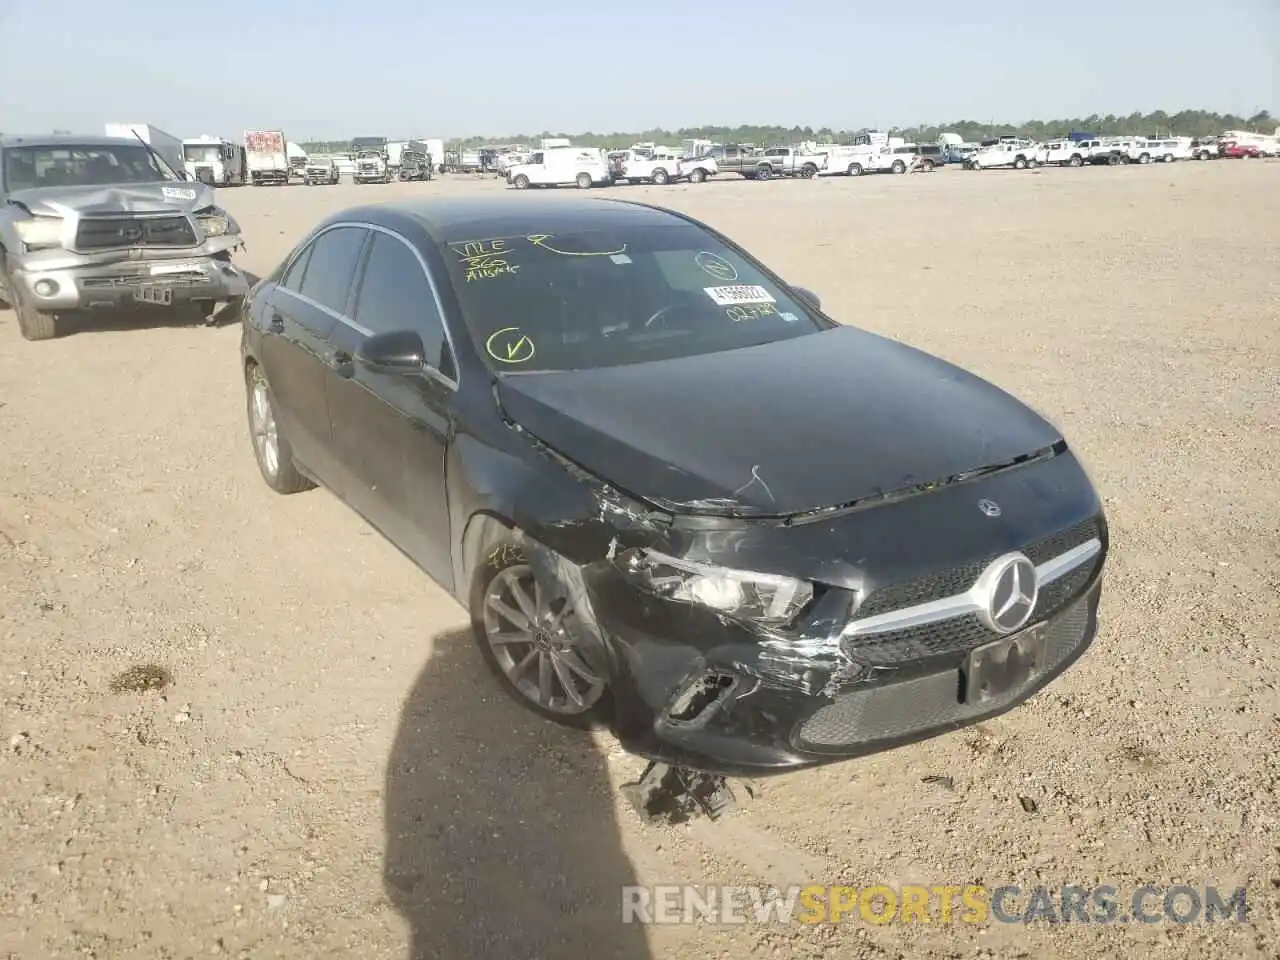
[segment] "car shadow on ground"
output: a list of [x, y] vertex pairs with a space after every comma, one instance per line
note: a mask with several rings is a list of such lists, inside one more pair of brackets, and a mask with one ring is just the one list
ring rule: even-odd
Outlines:
[[648, 960], [651, 956], [643, 926], [621, 923], [622, 887], [638, 882], [622, 848], [605, 761], [588, 735], [558, 728], [511, 703], [489, 675], [468, 631], [454, 631], [436, 638], [432, 657], [420, 673], [404, 705], [387, 770], [384, 878], [387, 896], [412, 929], [409, 960], [601, 958]]

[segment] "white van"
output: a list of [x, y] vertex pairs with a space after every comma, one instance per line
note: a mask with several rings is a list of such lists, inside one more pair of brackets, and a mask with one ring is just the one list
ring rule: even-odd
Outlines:
[[580, 147], [554, 147], [533, 153], [527, 162], [511, 166], [507, 171], [507, 178], [511, 185], [518, 189], [525, 189], [531, 186], [553, 186], [573, 184], [582, 189], [598, 185], [610, 185], [612, 180], [608, 159], [603, 149]]

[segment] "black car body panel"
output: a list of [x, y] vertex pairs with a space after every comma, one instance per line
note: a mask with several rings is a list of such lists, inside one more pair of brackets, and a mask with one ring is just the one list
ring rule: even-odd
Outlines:
[[[610, 679], [614, 730], [628, 751], [723, 773], [769, 773], [829, 762], [928, 737], [1014, 707], [1073, 663], [1091, 643], [1109, 537], [1101, 503], [1082, 466], [1052, 425], [990, 383], [889, 339], [838, 326], [815, 311], [815, 332], [777, 342], [654, 362], [516, 375], [494, 371], [469, 333], [465, 292], [449, 274], [448, 245], [483, 237], [553, 234], [605, 224], [616, 230], [679, 222], [749, 258], [717, 232], [668, 211], [612, 200], [521, 197], [517, 200], [432, 199], [349, 210], [325, 222], [247, 299], [242, 344], [245, 363], [263, 365], [302, 470], [350, 504], [467, 607], [479, 572], [513, 533], [522, 540], [538, 579], [575, 601], [580, 618], [573, 628], [585, 659]], [[361, 368], [376, 318], [354, 321], [373, 240], [357, 247], [349, 289], [329, 308], [281, 288], [316, 238], [342, 224], [404, 241], [430, 273], [420, 303], [442, 321], [444, 335], [423, 373], [405, 377]], [[812, 585], [812, 597], [791, 621], [770, 623], [659, 595], [638, 582], [633, 559], [654, 552], [686, 562], [793, 579]], [[974, 611], [919, 626], [895, 616], [971, 590], [994, 564], [1016, 552], [1045, 575], [1024, 627], [1005, 635], [990, 629]], [[1033, 633], [1041, 640], [1036, 672], [980, 703], [967, 690], [976, 648]], [[1048, 573], [1062, 556], [1075, 557], [1070, 568]]]
[[[651, 363], [505, 379], [498, 384], [501, 403], [512, 419], [568, 457], [634, 495], [678, 511], [716, 503], [748, 515], [790, 515], [885, 494], [1004, 463], [1052, 446], [1061, 439], [1057, 431], [1005, 392], [950, 364], [895, 342], [849, 327], [788, 341]], [[830, 439], [815, 445], [814, 436]]]

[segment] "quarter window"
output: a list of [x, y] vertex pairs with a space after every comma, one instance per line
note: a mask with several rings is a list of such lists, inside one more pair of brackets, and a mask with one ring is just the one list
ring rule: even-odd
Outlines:
[[301, 294], [337, 313], [344, 313], [353, 276], [367, 232], [361, 227], [338, 227], [324, 233], [314, 241], [300, 290]]
[[385, 233], [375, 232], [368, 260], [360, 286], [354, 316], [359, 325], [375, 333], [411, 330], [419, 334], [424, 346], [424, 359], [435, 369], [452, 376], [451, 362], [446, 365], [443, 355], [445, 338], [443, 324], [429, 281], [417, 256], [404, 241]]
[[308, 246], [297, 256], [281, 278], [280, 285], [286, 289], [296, 292], [300, 292], [307, 265], [312, 253], [313, 246]]

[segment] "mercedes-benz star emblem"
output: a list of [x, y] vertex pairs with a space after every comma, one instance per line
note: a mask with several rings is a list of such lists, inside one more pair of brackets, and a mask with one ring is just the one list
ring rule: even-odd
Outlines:
[[989, 499], [980, 499], [978, 502], [978, 507], [986, 516], [994, 518], [1000, 516], [1002, 512], [1001, 508], [998, 503]]
[[988, 628], [1003, 634], [1013, 632], [1024, 626], [1035, 609], [1038, 598], [1038, 578], [1035, 565], [1022, 553], [1011, 553], [997, 559], [990, 564], [979, 578], [975, 588], [983, 604], [978, 616]]

